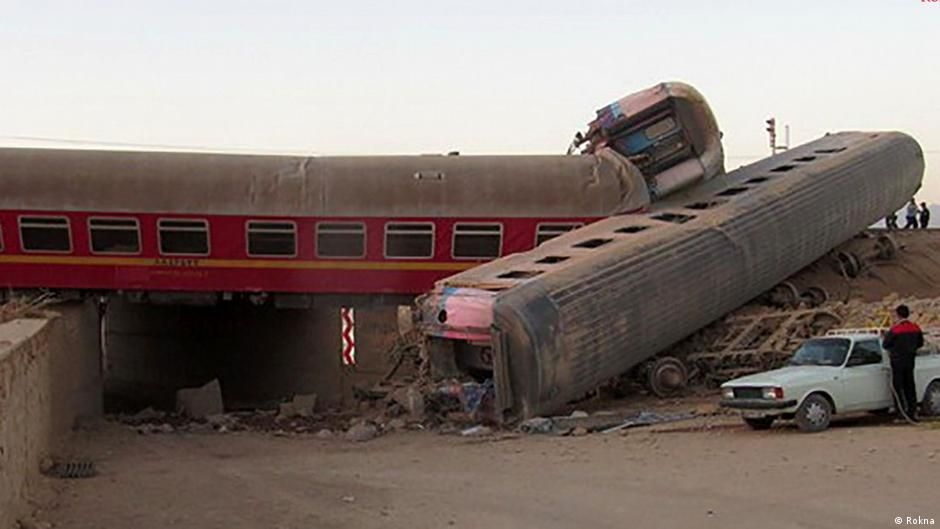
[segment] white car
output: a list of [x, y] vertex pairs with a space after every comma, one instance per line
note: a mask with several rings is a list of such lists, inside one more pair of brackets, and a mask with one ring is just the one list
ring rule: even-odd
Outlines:
[[[881, 329], [846, 329], [831, 331], [824, 336], [807, 340], [795, 352], [787, 367], [735, 379], [722, 384], [721, 406], [742, 411], [744, 421], [753, 429], [768, 429], [776, 419], [794, 419], [801, 430], [809, 432], [822, 431], [828, 427], [833, 416], [859, 412], [887, 410], [894, 406], [889, 359], [881, 344]], [[915, 384], [923, 415], [940, 415], [940, 355], [934, 350], [920, 350], [915, 361]]]

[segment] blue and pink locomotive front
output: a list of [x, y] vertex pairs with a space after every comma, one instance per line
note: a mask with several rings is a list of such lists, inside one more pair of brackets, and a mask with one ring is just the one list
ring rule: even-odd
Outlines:
[[[672, 82], [663, 83], [623, 98], [598, 110], [596, 119], [590, 123], [586, 132], [576, 136], [572, 151], [617, 161], [625, 183], [621, 190], [621, 209], [614, 214], [646, 211], [652, 202], [701, 183], [725, 172], [720, 133], [713, 114], [702, 95], [689, 85]], [[494, 300], [500, 291], [510, 287], [520, 277], [505, 277], [491, 285], [463, 284], [453, 278], [438, 281], [432, 291], [419, 298], [416, 304], [418, 327], [426, 336], [444, 339], [448, 348], [443, 357], [456, 357], [461, 367], [487, 368], [492, 359], [490, 343]]]

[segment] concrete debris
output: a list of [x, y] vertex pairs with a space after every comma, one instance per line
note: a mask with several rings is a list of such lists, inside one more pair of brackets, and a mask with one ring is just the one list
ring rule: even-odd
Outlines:
[[204, 386], [197, 388], [188, 388], [177, 391], [176, 398], [176, 406], [178, 412], [193, 418], [201, 419], [211, 415], [216, 415], [224, 412], [224, 406], [222, 398], [221, 388], [218, 380], [216, 378]]
[[42, 520], [17, 520], [15, 527], [18, 529], [51, 529], [55, 526], [50, 522]]
[[559, 416], [549, 418], [541, 417], [532, 418], [521, 423], [518, 428], [521, 432], [529, 434], [582, 435], [593, 432], [610, 433], [630, 428], [692, 419], [698, 416], [696, 412], [673, 414], [662, 414], [646, 411], [627, 413], [597, 413], [593, 415]]
[[403, 407], [408, 415], [413, 420], [419, 421], [424, 419], [425, 411], [425, 401], [423, 393], [415, 386], [411, 385], [406, 387], [399, 388], [391, 392], [390, 397], [393, 401]]
[[167, 423], [144, 423], [137, 426], [133, 427], [136, 432], [142, 435], [157, 434], [170, 434], [175, 432], [175, 428], [171, 425]]
[[360, 423], [349, 428], [345, 433], [344, 437], [347, 441], [356, 442], [364, 442], [375, 438], [378, 434], [378, 430], [374, 425], [366, 423]]
[[460, 433], [461, 436], [467, 437], [484, 436], [492, 434], [492, 430], [490, 427], [482, 425], [478, 425], [462, 430]]
[[344, 437], [347, 441], [358, 442], [368, 441], [374, 438], [378, 435], [378, 430], [376, 426], [370, 423], [361, 422], [353, 425], [345, 432]]
[[314, 414], [317, 401], [317, 394], [296, 394], [289, 403], [280, 403], [278, 415], [279, 418], [303, 417], [310, 417]]
[[401, 430], [405, 429], [407, 425], [406, 421], [400, 418], [394, 418], [390, 420], [385, 424], [385, 429], [390, 431], [394, 431]]
[[547, 434], [556, 433], [554, 423], [551, 418], [540, 417], [536, 417], [523, 421], [518, 428], [520, 432], [531, 434]]
[[581, 410], [574, 410], [569, 416], [569, 417], [574, 418], [584, 418], [589, 416], [590, 415], [586, 412]]
[[238, 423], [238, 418], [232, 415], [231, 414], [220, 414], [210, 415], [206, 417], [206, 423], [217, 429], [225, 428], [230, 430], [236, 427]]
[[335, 438], [335, 436], [332, 430], [324, 428], [316, 432], [315, 437], [322, 440], [331, 440]]
[[128, 418], [134, 421], [151, 421], [161, 419], [166, 416], [166, 412], [158, 411], [151, 407], [148, 407], [131, 416]]
[[57, 462], [43, 474], [45, 475], [61, 479], [83, 479], [93, 477], [97, 475], [97, 470], [94, 462], [82, 460], [83, 461], [69, 461]]

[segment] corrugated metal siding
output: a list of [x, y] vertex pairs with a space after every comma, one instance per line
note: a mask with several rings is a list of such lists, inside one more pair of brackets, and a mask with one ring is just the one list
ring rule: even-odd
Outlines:
[[[528, 329], [533, 335], [513, 343], [533, 343], [531, 350], [500, 351], [500, 355], [534, 355], [532, 362], [515, 362], [520, 365], [537, 365], [540, 373], [513, 373], [515, 413], [539, 413], [577, 397], [653, 355], [774, 286], [906, 202], [919, 188], [924, 168], [923, 154], [914, 139], [899, 133], [845, 133], [833, 135], [729, 174], [730, 183], [767, 175], [776, 176], [715, 209], [692, 213], [699, 217], [685, 224], [657, 226], [635, 244], [625, 240], [603, 247], [556, 273], [547, 273], [497, 297], [498, 322], [521, 318], [512, 329]], [[768, 171], [798, 157], [813, 155], [818, 158], [781, 174]], [[623, 226], [624, 218], [608, 219], [586, 229], [593, 235]], [[845, 152], [818, 155], [814, 150], [845, 146]], [[558, 315], [545, 316], [544, 298], [550, 299]], [[569, 234], [566, 238], [573, 241], [579, 235]], [[542, 321], [559, 323], [545, 326]]]

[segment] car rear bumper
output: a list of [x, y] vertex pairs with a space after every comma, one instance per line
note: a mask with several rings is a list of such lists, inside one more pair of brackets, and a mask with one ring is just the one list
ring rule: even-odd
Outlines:
[[722, 407], [735, 409], [754, 410], [781, 410], [794, 407], [798, 404], [796, 399], [783, 400], [783, 401], [760, 399], [722, 399], [719, 404]]

